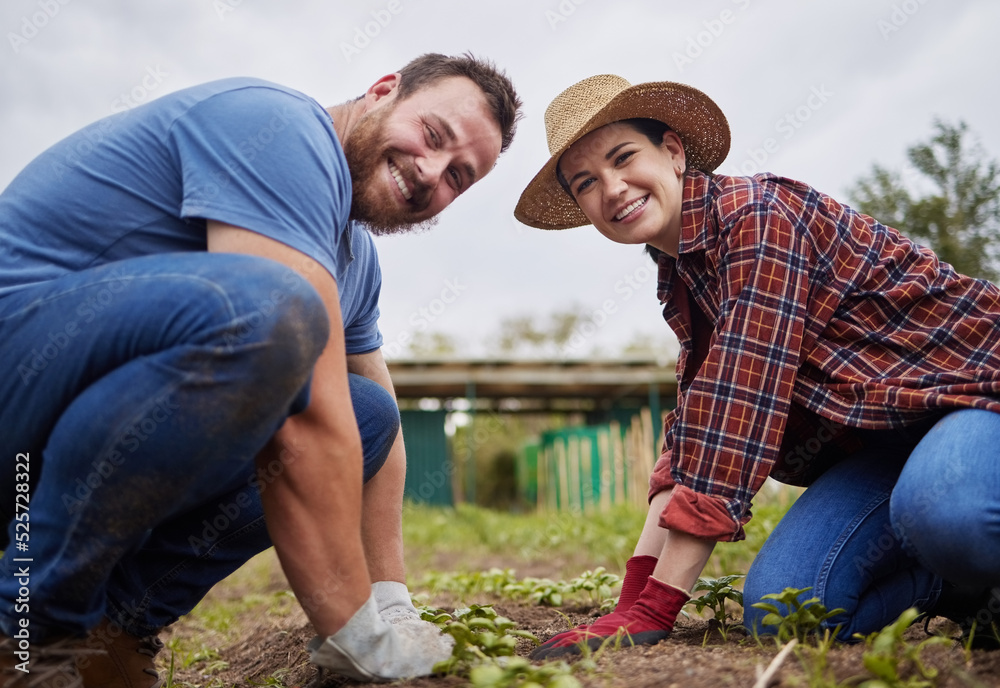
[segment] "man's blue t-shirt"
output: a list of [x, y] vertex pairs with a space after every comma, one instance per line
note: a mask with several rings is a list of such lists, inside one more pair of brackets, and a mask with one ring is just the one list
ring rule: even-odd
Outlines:
[[327, 269], [338, 283], [348, 354], [376, 350], [383, 342], [377, 326], [381, 274], [371, 234], [350, 222], [351, 182], [346, 160], [327, 112], [316, 101], [288, 88], [257, 79], [230, 78], [185, 89], [99, 121], [65, 138], [35, 158], [0, 195], [0, 296], [26, 286], [118, 260], [166, 252], [207, 250], [206, 220], [210, 219], [258, 232], [309, 255]]

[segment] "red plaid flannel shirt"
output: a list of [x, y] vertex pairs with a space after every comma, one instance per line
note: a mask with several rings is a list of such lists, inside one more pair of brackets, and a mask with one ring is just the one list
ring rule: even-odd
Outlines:
[[747, 178], [690, 172], [685, 179], [679, 257], [660, 257], [658, 293], [666, 320], [680, 341], [678, 405], [665, 419], [664, 451], [651, 478], [650, 496], [672, 486], [675, 490], [659, 524], [708, 539], [739, 540], [750, 517], [751, 499], [769, 474], [790, 483], [805, 484], [816, 475], [810, 460], [824, 442], [850, 436], [849, 428], [897, 428], [946, 408], [975, 407], [1000, 412], [1000, 291], [994, 284], [960, 275], [933, 254], [885, 226], [800, 182], [765, 174]]

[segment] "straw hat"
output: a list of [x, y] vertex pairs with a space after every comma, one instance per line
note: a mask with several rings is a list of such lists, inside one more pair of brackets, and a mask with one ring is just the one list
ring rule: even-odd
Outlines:
[[550, 159], [524, 190], [513, 214], [520, 222], [541, 229], [564, 229], [590, 224], [578, 205], [561, 187], [556, 176], [556, 167], [561, 156], [575, 141], [606, 124], [629, 118], [649, 118], [661, 121], [677, 133], [684, 146], [688, 166], [708, 172], [714, 170], [726, 157], [730, 144], [730, 133], [727, 121], [720, 108], [704, 93], [687, 85], [671, 82], [649, 82], [633, 86], [626, 80], [616, 75], [598, 75], [576, 83], [557, 96], [545, 111], [545, 123]]

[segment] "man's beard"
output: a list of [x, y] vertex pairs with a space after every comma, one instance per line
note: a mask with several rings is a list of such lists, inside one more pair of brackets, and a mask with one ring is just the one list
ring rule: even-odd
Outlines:
[[391, 189], [386, 189], [379, 180], [391, 156], [395, 166], [411, 184], [417, 175], [407, 173], [411, 164], [408, 158], [401, 154], [393, 156], [385, 141], [383, 125], [394, 104], [367, 113], [358, 121], [349, 138], [342, 144], [352, 180], [352, 200], [350, 218], [364, 224], [374, 235], [386, 235], [427, 230], [437, 223], [437, 216], [421, 220], [412, 219], [412, 215], [427, 207], [433, 190], [424, 186], [417, 186], [412, 190], [414, 207], [411, 212], [399, 207]]

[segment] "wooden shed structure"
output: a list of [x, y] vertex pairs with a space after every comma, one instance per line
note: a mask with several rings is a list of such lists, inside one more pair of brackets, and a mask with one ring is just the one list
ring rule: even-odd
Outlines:
[[454, 467], [445, 431], [446, 414], [454, 411], [504, 413], [582, 413], [587, 424], [611, 422], [626, 424], [645, 407], [652, 418], [659, 418], [663, 410], [673, 406], [676, 395], [675, 363], [645, 358], [621, 358], [602, 360], [446, 359], [434, 360], [394, 360], [389, 362], [389, 369], [400, 405], [408, 462], [406, 493], [411, 500], [436, 504], [453, 504], [454, 498], [451, 477]]

